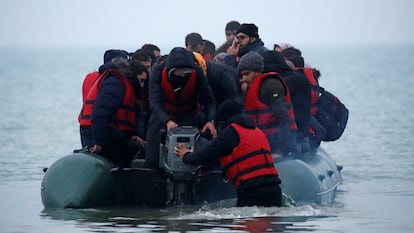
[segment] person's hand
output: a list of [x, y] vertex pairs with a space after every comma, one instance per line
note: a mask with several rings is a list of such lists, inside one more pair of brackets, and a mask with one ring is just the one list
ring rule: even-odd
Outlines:
[[226, 53], [230, 55], [237, 55], [239, 50], [239, 43], [237, 39], [238, 38], [234, 38], [234, 39], [231, 46], [227, 49]]
[[142, 146], [146, 146], [147, 142], [145, 140], [138, 136], [132, 136], [132, 137], [131, 139], [138, 144]]
[[282, 154], [278, 153], [272, 153], [272, 157], [273, 159], [277, 159], [283, 157]]
[[100, 153], [102, 150], [102, 146], [95, 144], [91, 149], [90, 147], [90, 152], [96, 154]]
[[174, 147], [174, 153], [181, 158], [183, 158], [185, 154], [189, 152], [193, 152], [194, 150], [194, 149], [192, 146], [189, 150], [186, 145], [181, 143]]
[[211, 134], [213, 139], [217, 137], [217, 131], [213, 122], [210, 121], [206, 123], [202, 129], [201, 133], [203, 133], [207, 130], [209, 130]]
[[175, 122], [171, 120], [167, 121], [166, 126], [168, 132], [170, 129], [178, 127], [178, 124]]

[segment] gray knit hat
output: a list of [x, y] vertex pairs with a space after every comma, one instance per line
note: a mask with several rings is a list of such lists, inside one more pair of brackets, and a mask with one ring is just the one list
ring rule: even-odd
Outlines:
[[264, 58], [258, 53], [254, 51], [251, 51], [246, 54], [242, 56], [237, 67], [237, 68], [239, 72], [243, 70], [248, 70], [260, 72], [262, 73], [264, 69]]

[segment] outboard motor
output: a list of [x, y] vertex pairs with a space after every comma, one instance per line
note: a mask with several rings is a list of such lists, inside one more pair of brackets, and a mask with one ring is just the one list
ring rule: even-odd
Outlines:
[[168, 191], [169, 195], [168, 200], [169, 204], [179, 205], [192, 204], [195, 202], [195, 188], [198, 177], [198, 172], [201, 166], [196, 166], [183, 163], [182, 159], [174, 154], [174, 148], [176, 145], [184, 143], [188, 148], [193, 147], [195, 151], [200, 147], [200, 134], [198, 129], [190, 126], [183, 126], [181, 127], [174, 128], [167, 132], [165, 143], [164, 145], [160, 144], [160, 152], [159, 165], [166, 173], [168, 177]]

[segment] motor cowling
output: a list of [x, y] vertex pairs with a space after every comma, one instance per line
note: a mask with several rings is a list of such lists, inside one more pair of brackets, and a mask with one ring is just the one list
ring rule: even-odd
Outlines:
[[183, 143], [189, 148], [193, 147], [195, 152], [200, 146], [200, 134], [198, 129], [191, 126], [181, 126], [170, 130], [166, 133], [165, 144], [160, 146], [160, 154], [159, 165], [167, 174], [172, 180], [179, 181], [188, 181], [193, 180], [197, 177], [200, 166], [185, 164], [174, 152], [174, 147], [178, 145]]

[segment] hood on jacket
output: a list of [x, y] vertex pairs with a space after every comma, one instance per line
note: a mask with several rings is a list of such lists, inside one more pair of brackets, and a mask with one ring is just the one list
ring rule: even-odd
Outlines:
[[131, 69], [130, 71], [128, 60], [124, 58], [120, 57], [117, 57], [108, 62], [105, 63], [99, 67], [99, 73], [101, 74], [106, 70], [110, 69], [114, 69], [119, 71], [123, 77], [127, 78], [131, 77]]
[[193, 56], [190, 52], [185, 49], [181, 47], [176, 47], [171, 50], [166, 60], [166, 67], [167, 71], [168, 71], [173, 68], [193, 68], [194, 62]]
[[226, 122], [226, 124], [236, 123], [239, 124], [244, 127], [249, 128], [255, 128], [255, 125], [251, 118], [244, 113], [244, 108], [243, 104], [239, 101], [234, 99], [231, 99], [224, 101], [218, 108], [216, 115], [217, 120], [220, 121]]
[[276, 72], [281, 73], [279, 72], [286, 71], [291, 70], [291, 69], [287, 64], [284, 57], [278, 52], [276, 51], [267, 51], [262, 54], [262, 55], [264, 59], [264, 73], [271, 72]]
[[104, 63], [106, 63], [112, 61], [113, 58], [120, 57], [127, 59], [129, 59], [129, 54], [128, 52], [124, 50], [114, 49], [108, 49], [110, 50], [106, 50], [104, 54]]

